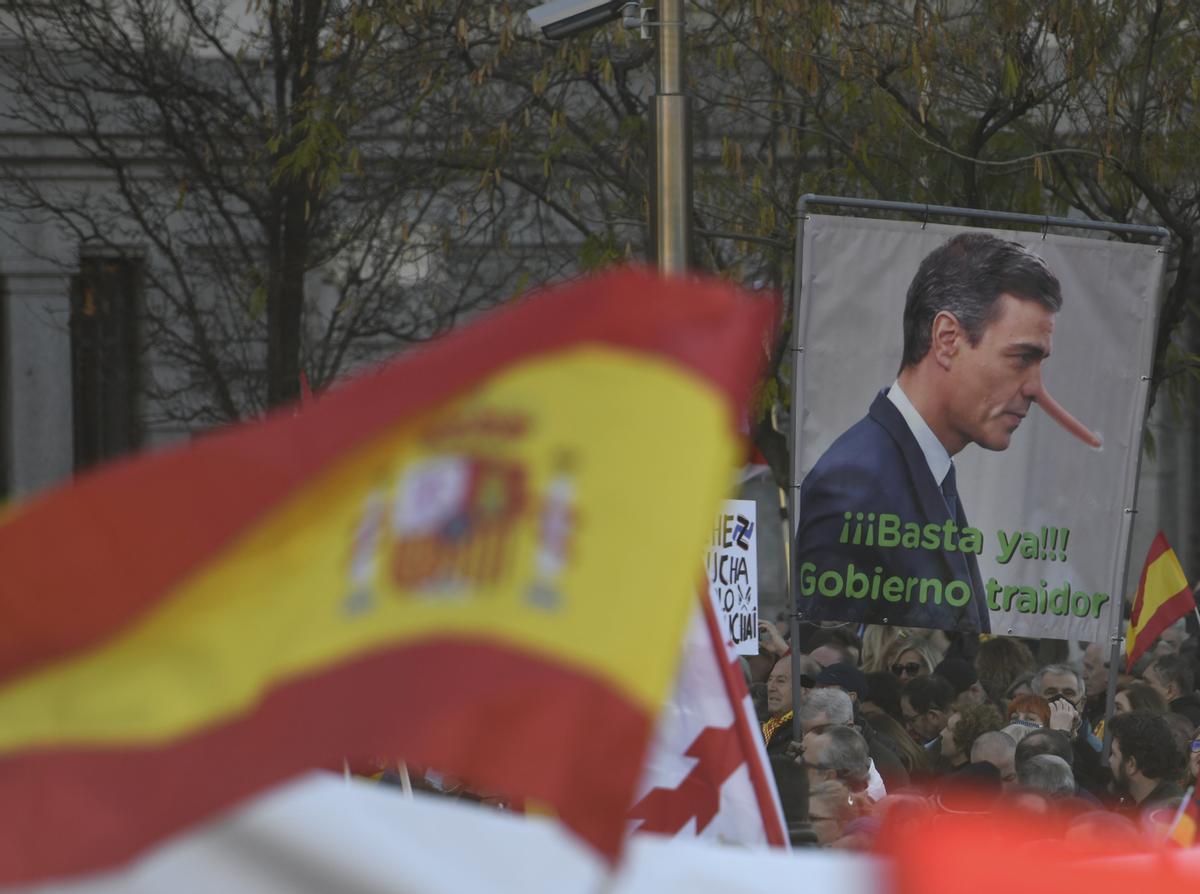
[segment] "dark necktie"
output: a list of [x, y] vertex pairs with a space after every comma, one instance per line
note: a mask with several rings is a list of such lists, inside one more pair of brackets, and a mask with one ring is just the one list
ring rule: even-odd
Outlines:
[[941, 484], [941, 489], [949, 514], [950, 520], [958, 521], [958, 497], [956, 485], [956, 475], [955, 468], [951, 462], [950, 467]]

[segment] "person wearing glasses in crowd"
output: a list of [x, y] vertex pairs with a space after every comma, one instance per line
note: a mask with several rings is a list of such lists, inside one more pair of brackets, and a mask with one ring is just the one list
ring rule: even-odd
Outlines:
[[946, 725], [954, 698], [954, 690], [949, 682], [937, 675], [925, 675], [908, 681], [902, 690], [901, 705], [905, 725], [913, 739], [929, 750], [938, 747], [941, 733]]
[[[812, 690], [801, 706], [799, 718], [802, 735], [800, 743], [791, 747], [795, 751], [803, 752], [815, 737], [834, 727], [854, 728], [856, 732], [853, 701], [847, 692], [835, 686], [827, 685]], [[872, 758], [868, 764], [866, 792], [875, 800], [881, 799], [887, 792], [885, 783]], [[897, 767], [903, 770], [898, 760], [892, 755]]]
[[916, 677], [931, 674], [942, 659], [942, 655], [924, 638], [913, 637], [893, 643], [886, 660], [887, 668], [904, 683]]

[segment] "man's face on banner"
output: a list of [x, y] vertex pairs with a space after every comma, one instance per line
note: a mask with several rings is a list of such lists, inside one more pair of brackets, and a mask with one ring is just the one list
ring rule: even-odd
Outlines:
[[964, 333], [950, 369], [954, 387], [950, 400], [949, 425], [965, 443], [974, 442], [989, 450], [1004, 450], [1041, 389], [1041, 364], [1050, 355], [1054, 322], [1053, 313], [1038, 303], [1003, 294], [998, 300], [998, 315], [984, 330], [978, 344], [972, 346]]

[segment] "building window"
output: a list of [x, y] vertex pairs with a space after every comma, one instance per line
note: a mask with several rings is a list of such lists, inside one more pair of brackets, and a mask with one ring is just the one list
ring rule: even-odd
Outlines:
[[74, 445], [74, 464], [76, 472], [138, 448], [141, 440], [139, 400], [141, 382], [139, 332], [142, 283], [141, 263], [138, 259], [84, 257], [79, 273], [72, 278], [70, 327], [71, 339]]

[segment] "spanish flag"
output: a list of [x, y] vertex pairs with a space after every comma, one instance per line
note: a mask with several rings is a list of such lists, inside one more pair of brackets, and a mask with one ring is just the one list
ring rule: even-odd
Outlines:
[[288, 411], [90, 474], [27, 505], [0, 530], [0, 886], [110, 867], [153, 842], [305, 769], [382, 756], [436, 768], [487, 792], [540, 799], [602, 853], [615, 856], [654, 720], [672, 682], [705, 536], [741, 452], [737, 430], [773, 315], [771, 302], [714, 282], [661, 279], [647, 272], [625, 271], [537, 294], [325, 395], [298, 415]]
[[1160, 531], [1151, 544], [1142, 572], [1132, 610], [1126, 642], [1127, 661], [1126, 672], [1130, 671], [1133, 665], [1165, 629], [1196, 607], [1194, 596], [1175, 553], [1166, 540], [1164, 533]]

